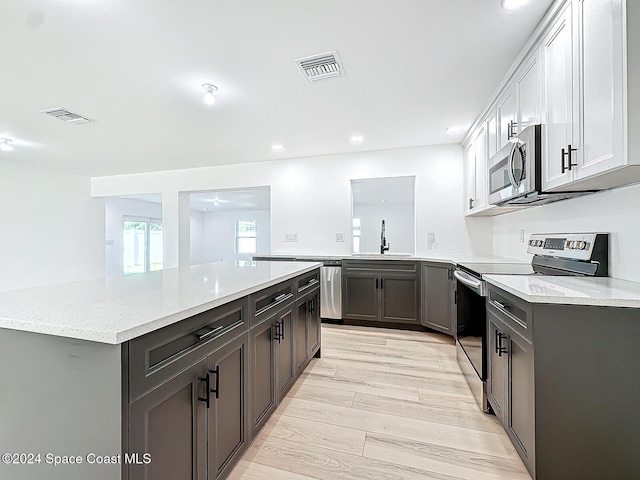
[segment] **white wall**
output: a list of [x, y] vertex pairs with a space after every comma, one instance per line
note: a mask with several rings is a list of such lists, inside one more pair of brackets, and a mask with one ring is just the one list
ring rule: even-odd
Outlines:
[[[463, 194], [462, 149], [457, 144], [381, 151], [201, 168], [92, 178], [92, 192], [93, 196], [103, 196], [163, 192], [163, 220], [165, 232], [165, 267], [178, 265], [178, 258], [190, 249], [190, 241], [179, 241], [180, 199], [182, 192], [271, 185], [271, 249], [273, 253], [293, 253], [346, 255], [350, 253], [351, 207], [350, 180], [358, 179], [410, 175], [416, 176], [416, 255], [426, 255], [433, 253], [461, 253], [490, 254], [492, 248], [491, 221], [483, 218], [464, 218], [462, 198]], [[298, 242], [284, 242], [284, 233], [298, 233]], [[434, 232], [436, 241], [430, 249], [427, 244], [427, 232]], [[335, 235], [338, 231], [345, 234], [345, 242], [335, 242]]]
[[353, 205], [353, 217], [361, 219], [361, 253], [379, 253], [381, 242], [381, 221], [385, 219], [385, 234], [390, 253], [403, 253], [414, 254], [415, 250], [414, 206], [410, 204], [381, 204], [377, 205]]
[[160, 204], [132, 199], [108, 198], [105, 201], [105, 276], [123, 275], [123, 222], [124, 216], [135, 216], [139, 217], [161, 219], [162, 217], [162, 207]]
[[190, 265], [206, 263], [204, 251], [204, 237], [203, 233], [204, 225], [204, 217], [205, 213], [203, 212], [192, 210], [190, 213]]
[[494, 254], [529, 260], [531, 256], [526, 253], [526, 244], [519, 241], [519, 229], [525, 229], [525, 240], [533, 233], [596, 232], [610, 232], [610, 276], [640, 282], [640, 257], [637, 247], [640, 236], [640, 184], [623, 188], [601, 192], [574, 199], [531, 208], [499, 216], [493, 218], [494, 242]]
[[90, 178], [66, 174], [0, 161], [0, 291], [102, 277], [104, 273], [104, 200], [90, 197]]
[[[249, 260], [252, 255], [236, 254], [235, 237], [235, 226], [237, 220], [255, 220], [257, 231], [257, 254], [270, 254], [270, 210], [228, 210], [226, 211], [208, 212], [202, 214], [202, 221], [199, 227], [201, 239], [194, 241], [193, 237], [197, 234], [198, 227], [191, 230], [191, 246], [195, 244], [197, 249], [191, 251], [191, 264], [205, 263], [223, 260], [238, 260], [242, 259]], [[193, 213], [199, 212], [192, 212], [192, 227], [193, 225]]]

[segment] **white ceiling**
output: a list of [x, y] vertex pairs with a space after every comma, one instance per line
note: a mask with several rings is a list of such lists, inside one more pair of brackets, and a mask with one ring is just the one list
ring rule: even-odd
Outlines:
[[[464, 133], [449, 136], [444, 129], [453, 124], [472, 124], [552, 0], [534, 0], [519, 12], [507, 12], [500, 8], [500, 0], [188, 0], [1, 0], [0, 5], [0, 136], [14, 138], [12, 153], [0, 152], [0, 159], [92, 176], [171, 169], [433, 144], [459, 143]], [[293, 59], [337, 49], [347, 75], [310, 84], [306, 83]], [[37, 112], [61, 106], [96, 120], [93, 124], [70, 125]], [[220, 87], [215, 107], [202, 102], [201, 83], [212, 83]], [[349, 138], [356, 133], [365, 137], [360, 145], [351, 144]], [[283, 144], [283, 152], [272, 152], [271, 144]]]

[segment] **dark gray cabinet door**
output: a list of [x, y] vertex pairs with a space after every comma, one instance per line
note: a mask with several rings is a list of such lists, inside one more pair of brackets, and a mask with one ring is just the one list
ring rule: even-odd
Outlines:
[[355, 320], [376, 321], [379, 319], [379, 300], [378, 291], [380, 279], [378, 274], [368, 274], [345, 274], [343, 277], [343, 318]]
[[380, 280], [381, 304], [380, 320], [384, 322], [401, 323], [420, 323], [420, 301], [419, 280], [415, 276], [407, 277], [396, 277], [382, 274]]
[[488, 362], [487, 369], [488, 378], [487, 383], [487, 398], [496, 416], [504, 426], [505, 423], [506, 397], [507, 361], [506, 350], [506, 339], [504, 333], [504, 325], [491, 311], [487, 311], [487, 357]]
[[455, 283], [452, 276], [453, 266], [439, 266], [425, 265], [423, 268], [423, 289], [424, 293], [423, 302], [423, 314], [422, 325], [447, 334], [453, 335], [455, 330], [455, 305], [454, 301], [455, 289]]
[[250, 378], [251, 388], [251, 437], [255, 436], [277, 405], [276, 387], [275, 389], [276, 344], [274, 338], [275, 329], [273, 320], [268, 320], [250, 330], [251, 366]]
[[308, 331], [308, 356], [311, 357], [317, 353], [320, 348], [321, 340], [321, 328], [320, 305], [320, 292], [318, 289], [315, 293], [310, 295], [308, 303], [308, 318], [309, 322]]
[[129, 472], [129, 480], [205, 480], [207, 448], [206, 431], [206, 402], [198, 399], [205, 398], [205, 361], [204, 360], [181, 372], [170, 380], [130, 404], [129, 413], [129, 453], [150, 453], [152, 460], [148, 465], [130, 465]]
[[247, 396], [248, 382], [248, 334], [245, 334], [223, 347], [207, 358], [207, 368], [210, 379], [210, 407], [208, 411], [208, 480], [217, 479], [227, 474], [246, 449], [248, 442], [248, 424], [247, 420], [248, 408]]
[[534, 363], [533, 345], [507, 326], [506, 334], [508, 366], [507, 397], [508, 401], [504, 426], [506, 431], [530, 472], [534, 472], [534, 414]]
[[293, 330], [294, 318], [294, 307], [293, 305], [278, 315], [278, 321], [280, 325], [280, 337], [278, 341], [277, 354], [277, 371], [276, 376], [278, 388], [278, 399], [282, 398], [287, 391], [292, 386], [296, 376], [296, 368], [294, 356], [294, 334]]
[[309, 342], [309, 338], [308, 305], [309, 303], [307, 295], [296, 303], [296, 314], [294, 318], [295, 325], [294, 326], [295, 344], [294, 348], [295, 358], [295, 364], [298, 371], [302, 370], [305, 366], [309, 358], [309, 352], [308, 348]]

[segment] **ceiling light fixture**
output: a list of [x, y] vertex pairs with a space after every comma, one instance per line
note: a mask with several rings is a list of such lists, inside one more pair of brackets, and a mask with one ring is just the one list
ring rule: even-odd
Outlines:
[[279, 144], [276, 144], [272, 145], [272, 150], [275, 152], [279, 152], [283, 150], [283, 146]]
[[11, 145], [12, 140], [8, 138], [0, 138], [0, 150], [5, 151], [10, 151], [13, 149]]
[[449, 134], [457, 134], [462, 132], [465, 128], [464, 126], [458, 125], [454, 125], [447, 128], [446, 131]]
[[351, 137], [351, 142], [355, 144], [358, 144], [363, 142], [363, 137], [359, 135], [356, 135]]
[[502, 8], [506, 10], [514, 10], [519, 8], [529, 3], [529, 0], [502, 0], [501, 5], [502, 3]]
[[203, 83], [202, 87], [205, 93], [204, 94], [204, 102], [210, 105], [215, 103], [215, 98], [214, 94], [218, 91], [218, 89], [215, 85], [207, 83]]

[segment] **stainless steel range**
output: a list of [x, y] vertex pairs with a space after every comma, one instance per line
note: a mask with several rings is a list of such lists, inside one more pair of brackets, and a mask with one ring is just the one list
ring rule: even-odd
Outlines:
[[487, 376], [486, 365], [487, 354], [486, 327], [486, 286], [483, 276], [491, 274], [532, 275], [553, 275], [608, 276], [609, 241], [607, 233], [582, 233], [578, 234], [533, 234], [528, 243], [528, 253], [533, 254], [531, 264], [467, 263], [458, 264], [454, 274], [457, 280], [457, 333], [456, 350], [458, 363], [481, 408], [487, 412], [486, 383]]

